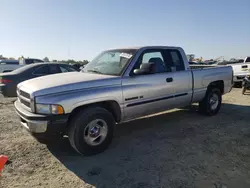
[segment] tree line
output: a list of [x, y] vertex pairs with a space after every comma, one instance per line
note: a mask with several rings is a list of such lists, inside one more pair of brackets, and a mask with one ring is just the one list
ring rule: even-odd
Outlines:
[[[70, 59], [66, 60], [52, 60], [51, 62], [59, 62], [69, 64], [76, 64], [85, 65], [89, 63], [89, 61], [87, 60], [77, 61], [73, 59]], [[9, 57], [11, 58], [5, 57], [2, 55], [0, 55], [0, 59], [2, 59], [15, 60], [15, 58]], [[50, 62], [50, 61], [48, 57], [44, 57], [46, 58], [41, 59], [46, 62]], [[18, 61], [20, 58], [24, 58], [23, 56], [19, 58], [18, 57]]]

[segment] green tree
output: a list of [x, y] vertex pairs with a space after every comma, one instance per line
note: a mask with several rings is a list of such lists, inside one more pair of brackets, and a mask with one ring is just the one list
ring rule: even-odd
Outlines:
[[47, 57], [46, 56], [43, 60], [43, 61], [48, 62], [49, 62], [49, 58]]
[[87, 60], [83, 60], [82, 63], [84, 65], [88, 64], [90, 62]]

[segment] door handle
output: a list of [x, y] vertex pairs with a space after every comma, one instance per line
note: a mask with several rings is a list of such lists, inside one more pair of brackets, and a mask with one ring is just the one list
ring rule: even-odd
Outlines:
[[166, 82], [173, 82], [173, 78], [168, 78], [167, 77]]

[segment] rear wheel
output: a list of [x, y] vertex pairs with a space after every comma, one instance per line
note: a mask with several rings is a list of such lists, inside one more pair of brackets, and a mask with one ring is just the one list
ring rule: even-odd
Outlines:
[[70, 143], [73, 148], [78, 152], [83, 155], [92, 155], [97, 154], [107, 149], [112, 140], [115, 122], [113, 116], [110, 112], [103, 108], [99, 107], [91, 107], [87, 108], [76, 115], [71, 122], [68, 134]]
[[206, 115], [212, 116], [217, 114], [219, 111], [221, 107], [222, 97], [222, 95], [219, 89], [215, 88], [209, 88], [207, 92], [205, 97], [199, 104], [199, 111]]

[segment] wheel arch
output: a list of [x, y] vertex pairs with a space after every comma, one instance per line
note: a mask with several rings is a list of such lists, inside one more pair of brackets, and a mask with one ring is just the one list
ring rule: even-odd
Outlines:
[[224, 81], [222, 80], [217, 80], [219, 81], [214, 81], [209, 84], [207, 88], [207, 90], [211, 89], [212, 88], [216, 88], [220, 90], [221, 94], [224, 94]]
[[122, 113], [121, 108], [118, 102], [114, 100], [106, 100], [108, 101], [103, 101], [92, 103], [81, 105], [74, 108], [70, 114], [68, 121], [69, 122], [81, 111], [87, 108], [94, 107], [101, 107], [107, 110], [112, 113], [113, 116], [116, 122], [119, 123], [121, 121], [122, 117]]

